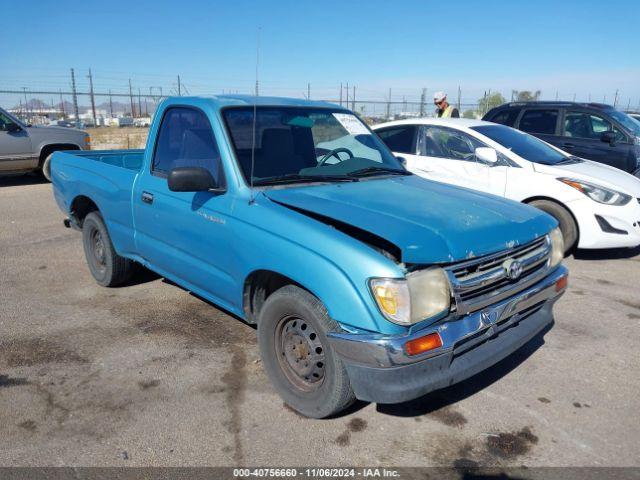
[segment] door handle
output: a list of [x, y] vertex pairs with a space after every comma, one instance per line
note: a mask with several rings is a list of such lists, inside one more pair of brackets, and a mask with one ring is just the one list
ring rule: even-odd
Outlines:
[[141, 196], [142, 201], [146, 203], [151, 204], [153, 203], [154, 196], [151, 193], [144, 191]]
[[571, 143], [564, 143], [563, 146], [565, 148], [575, 148], [575, 144]]

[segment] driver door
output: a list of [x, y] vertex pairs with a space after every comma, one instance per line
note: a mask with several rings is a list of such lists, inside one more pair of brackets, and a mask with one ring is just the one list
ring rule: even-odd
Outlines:
[[32, 147], [31, 140], [26, 130], [17, 124], [7, 115], [0, 110], [0, 171], [11, 171], [26, 170], [36, 168], [38, 159], [36, 154], [32, 153]]
[[423, 125], [418, 140], [418, 155], [420, 159], [415, 165], [415, 170], [424, 171], [432, 179], [446, 183], [482, 191], [504, 197], [506, 182], [506, 164], [501, 161], [495, 164], [489, 164], [476, 159], [475, 148], [487, 146], [483, 143], [463, 132], [451, 128], [432, 125]]

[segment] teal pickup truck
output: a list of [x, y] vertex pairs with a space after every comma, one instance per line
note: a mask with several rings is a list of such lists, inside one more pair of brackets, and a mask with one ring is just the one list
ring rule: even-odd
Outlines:
[[264, 97], [223, 96], [169, 98], [162, 103], [152, 124], [146, 150], [54, 153], [52, 161], [53, 192], [68, 226], [81, 230], [87, 263], [96, 281], [103, 286], [119, 286], [130, 277], [137, 262], [256, 326], [265, 373], [286, 403], [304, 415], [317, 418], [334, 415], [357, 399], [386, 403], [405, 401], [462, 380], [503, 359], [553, 323], [552, 306], [567, 287], [567, 269], [561, 265], [564, 249], [556, 220], [535, 208], [476, 192], [425, 180], [411, 174], [370, 129], [351, 111], [328, 103]]

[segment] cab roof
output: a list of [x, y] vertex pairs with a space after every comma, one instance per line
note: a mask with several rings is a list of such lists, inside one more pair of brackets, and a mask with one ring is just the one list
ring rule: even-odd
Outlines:
[[282, 106], [345, 109], [339, 105], [327, 102], [284, 97], [256, 96], [235, 94], [237, 95], [225, 95], [168, 97], [167, 102], [171, 104], [187, 101], [191, 103], [207, 102], [212, 106], [218, 109], [233, 106]]

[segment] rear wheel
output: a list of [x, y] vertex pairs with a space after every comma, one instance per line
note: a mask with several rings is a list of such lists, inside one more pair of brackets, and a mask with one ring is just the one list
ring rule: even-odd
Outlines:
[[90, 212], [84, 220], [82, 229], [83, 237], [83, 244], [86, 258], [89, 269], [94, 278], [99, 285], [107, 287], [117, 286], [127, 281], [132, 275], [134, 268], [134, 262], [118, 255], [114, 248], [101, 215], [97, 212]]
[[575, 246], [578, 239], [578, 227], [571, 213], [564, 207], [554, 202], [545, 200], [536, 200], [529, 203], [533, 206], [551, 215], [558, 221], [563, 237], [565, 248], [565, 254], [569, 254]]
[[42, 174], [45, 178], [47, 181], [51, 182], [51, 160], [53, 153], [50, 153], [45, 159], [42, 165]]
[[262, 361], [267, 374], [276, 390], [289, 406], [306, 416], [316, 418], [323, 418], [341, 412], [356, 400], [342, 361], [334, 352], [326, 337], [327, 332], [340, 330], [338, 324], [330, 318], [321, 302], [307, 291], [293, 285], [288, 285], [278, 290], [268, 297], [260, 311], [258, 325], [258, 337]]

